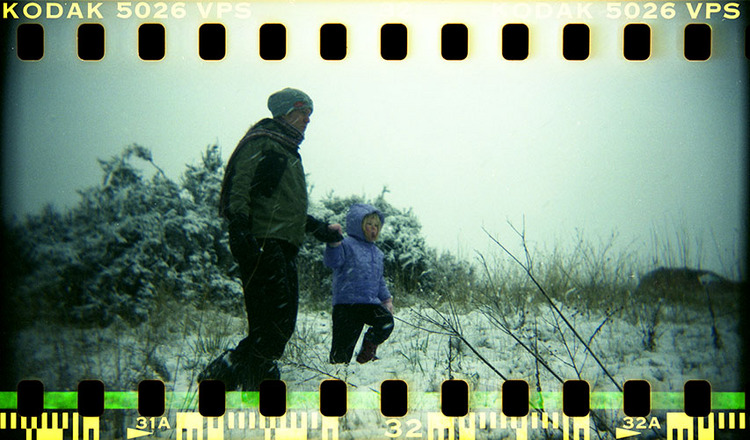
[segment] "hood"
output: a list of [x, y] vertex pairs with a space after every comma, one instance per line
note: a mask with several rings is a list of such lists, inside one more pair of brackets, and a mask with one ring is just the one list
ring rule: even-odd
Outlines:
[[381, 228], [384, 223], [384, 215], [377, 209], [371, 205], [367, 204], [353, 204], [350, 208], [346, 218], [346, 233], [350, 236], [355, 237], [366, 242], [362, 229], [362, 222], [364, 217], [372, 213], [377, 213], [380, 218], [381, 224]]

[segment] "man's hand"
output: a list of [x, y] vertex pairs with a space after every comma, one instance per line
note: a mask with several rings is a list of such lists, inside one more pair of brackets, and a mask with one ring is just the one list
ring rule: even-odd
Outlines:
[[342, 229], [339, 224], [328, 225], [324, 222], [316, 219], [308, 214], [306, 228], [306, 232], [312, 233], [315, 238], [325, 243], [335, 243], [343, 240]]
[[254, 237], [250, 232], [249, 227], [249, 219], [245, 218], [238, 218], [229, 223], [228, 227], [230, 250], [234, 258], [239, 262], [249, 262], [258, 258], [261, 251], [258, 243]]
[[341, 225], [337, 223], [335, 224], [328, 225], [328, 228], [331, 230], [337, 231], [338, 233], [343, 235], [343, 229]]
[[[328, 226], [329, 231], [333, 231], [338, 233], [339, 235], [343, 237], [343, 230], [341, 225], [337, 223], [336, 224], [332, 224]], [[331, 247], [337, 247], [341, 245], [342, 241], [338, 241], [329, 243], [327, 244]]]

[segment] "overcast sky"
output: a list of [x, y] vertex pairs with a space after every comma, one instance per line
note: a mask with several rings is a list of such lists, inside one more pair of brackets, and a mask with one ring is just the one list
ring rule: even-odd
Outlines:
[[[162, 62], [143, 62], [136, 55], [137, 27], [148, 19], [118, 19], [112, 2], [100, 7], [106, 29], [106, 57], [100, 62], [82, 62], [75, 57], [76, 19], [37, 20], [45, 25], [45, 56], [40, 62], [20, 62], [11, 47], [4, 48], [8, 59], [3, 101], [4, 217], [37, 211], [47, 202], [63, 208], [79, 201], [75, 190], [100, 183], [101, 175], [96, 158], [109, 158], [133, 142], [151, 148], [156, 163], [177, 179], [188, 162], [197, 162], [208, 144], [218, 143], [226, 160], [251, 123], [269, 115], [265, 102], [270, 93], [289, 86], [305, 90], [316, 105], [300, 152], [316, 198], [326, 194], [376, 196], [387, 185], [389, 201], [400, 208], [413, 207], [429, 244], [468, 257], [494, 249], [482, 227], [507, 242], [516, 241], [506, 222], [524, 223], [532, 245], [549, 248], [567, 245], [581, 232], [594, 242], [617, 231], [622, 243], [648, 259], [652, 234], [686, 230], [693, 240], [703, 241], [704, 267], [729, 274], [744, 240], [747, 119], [747, 62], [743, 52], [745, 21], [715, 17], [707, 21], [713, 28], [712, 58], [707, 62], [688, 62], [681, 52], [683, 27], [692, 21], [684, 4], [678, 2], [675, 18], [645, 20], [653, 29], [652, 57], [644, 62], [626, 62], [621, 54], [623, 19], [607, 19], [604, 4], [591, 4], [576, 18], [554, 16], [566, 12], [559, 3], [548, 3], [551, 8], [526, 14], [527, 9], [499, 8], [488, 3], [370, 5], [252, 2], [250, 18], [241, 18], [237, 10], [203, 20], [195, 2], [187, 4], [185, 18], [158, 20], [167, 26], [167, 56]], [[228, 34], [227, 58], [218, 62], [202, 62], [197, 55], [198, 25], [207, 21], [224, 23]], [[511, 22], [524, 22], [530, 28], [530, 57], [524, 62], [508, 62], [499, 57], [500, 28]], [[592, 36], [591, 57], [583, 62], [565, 61], [560, 54], [562, 27], [571, 21], [589, 24]], [[285, 24], [288, 38], [287, 58], [278, 62], [262, 61], [257, 54], [258, 27], [269, 22]], [[343, 62], [322, 61], [317, 50], [319, 27], [325, 23], [345, 23], [348, 33], [348, 54]], [[378, 43], [380, 25], [397, 22], [408, 26], [409, 56], [402, 62], [381, 60]], [[469, 58], [451, 62], [440, 59], [439, 30], [445, 22], [469, 25]]]

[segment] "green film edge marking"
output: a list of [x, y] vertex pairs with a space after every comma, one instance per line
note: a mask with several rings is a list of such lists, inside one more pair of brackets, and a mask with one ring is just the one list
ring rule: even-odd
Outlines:
[[712, 392], [712, 407], [723, 409], [745, 410], [745, 393], [739, 392]]
[[133, 391], [129, 392], [105, 392], [104, 401], [104, 409], [137, 409], [138, 405], [138, 393]]
[[2, 391], [0, 394], [0, 408], [7, 409], [17, 409], [17, 392]]
[[[105, 410], [138, 410], [138, 393], [134, 391], [105, 391], [104, 402]], [[712, 411], [745, 410], [745, 392], [712, 392]], [[66, 392], [44, 392], [44, 410], [75, 410], [78, 405], [78, 393], [74, 391]], [[651, 410], [670, 410], [681, 411], [684, 405], [684, 392], [652, 392], [651, 397]], [[347, 409], [380, 410], [379, 393], [372, 391], [356, 391], [347, 393]], [[469, 410], [501, 410], [501, 393], [497, 391], [469, 393]], [[618, 410], [622, 408], [622, 392], [591, 392], [590, 397], [590, 409], [595, 410]], [[227, 392], [226, 397], [226, 406], [227, 410], [248, 409], [257, 409], [259, 405], [259, 392]], [[197, 409], [197, 392], [166, 392], [165, 397], [167, 409], [193, 411]], [[409, 409], [418, 411], [423, 410], [440, 410], [440, 392], [435, 392], [409, 393]], [[319, 408], [319, 392], [287, 392], [287, 408], [313, 410]], [[549, 410], [562, 410], [562, 392], [557, 392], [531, 393], [530, 405], [532, 409]], [[13, 391], [0, 391], [0, 410], [17, 410], [17, 393]]]
[[[44, 392], [44, 409], [57, 409], [62, 410], [73, 409], [77, 409], [78, 403], [77, 392]], [[106, 405], [106, 398], [105, 400], [105, 407]]]

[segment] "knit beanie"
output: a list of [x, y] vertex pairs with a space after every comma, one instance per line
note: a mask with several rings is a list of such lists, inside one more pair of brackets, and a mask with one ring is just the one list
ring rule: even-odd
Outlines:
[[291, 88], [286, 88], [282, 90], [274, 93], [268, 98], [268, 107], [271, 112], [273, 117], [283, 116], [297, 109], [309, 108], [312, 113], [313, 107], [313, 103], [310, 97], [302, 91]]

